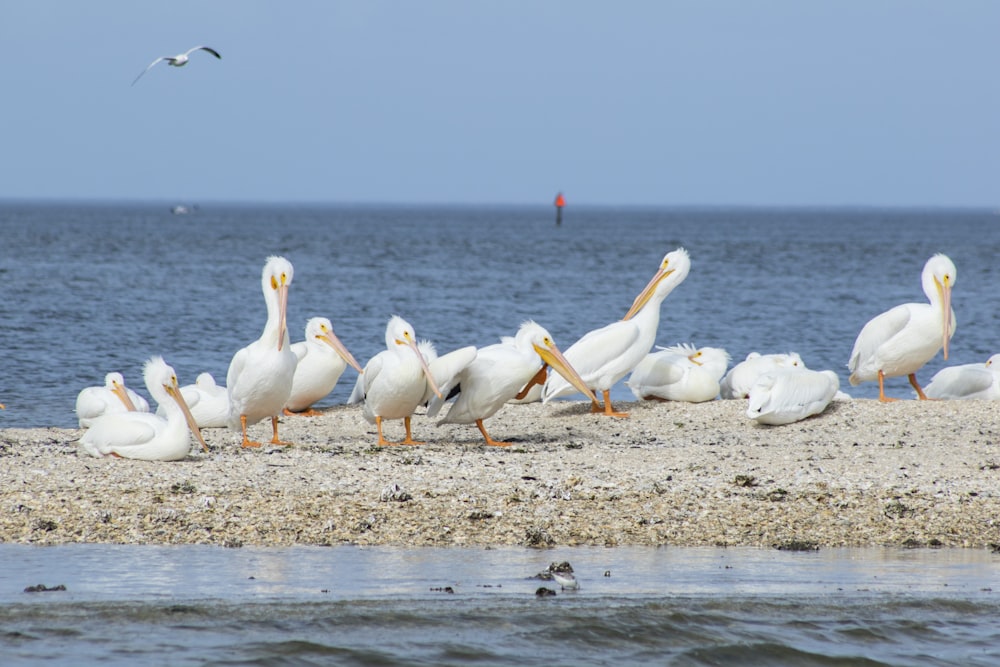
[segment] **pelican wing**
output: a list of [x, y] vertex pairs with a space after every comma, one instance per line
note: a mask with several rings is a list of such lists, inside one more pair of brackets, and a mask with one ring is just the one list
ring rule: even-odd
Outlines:
[[928, 397], [938, 399], [962, 399], [986, 391], [991, 388], [997, 379], [995, 373], [982, 364], [969, 364], [943, 368], [934, 375], [931, 381], [925, 388], [925, 392]]
[[848, 363], [848, 367], [852, 374], [861, 371], [866, 363], [873, 359], [879, 347], [892, 338], [905, 328], [911, 317], [911, 312], [907, 304], [902, 304], [882, 313], [871, 320], [864, 326], [857, 338]]
[[[632, 320], [615, 322], [586, 334], [564, 352], [564, 356], [589, 386], [603, 374], [637, 342], [641, 332]], [[559, 396], [566, 395], [578, 391], [564, 378], [558, 374], [550, 374], [543, 393], [543, 402]]]
[[167, 57], [159, 57], [147, 66], [134, 80], [131, 85], [134, 86], [137, 81], [147, 72], [158, 63]]
[[382, 351], [370, 360], [364, 368], [364, 372], [358, 375], [355, 385], [349, 398], [346, 404], [356, 404], [364, 401], [370, 388], [378, 376], [382, 369], [387, 351]]
[[[475, 360], [477, 353], [475, 346], [467, 346], [438, 357], [429, 361], [428, 366], [435, 381], [443, 397], [447, 398], [450, 391], [458, 382], [461, 372]], [[429, 384], [427, 385], [421, 404], [437, 398]]]
[[647, 390], [678, 384], [683, 380], [687, 372], [676, 360], [687, 358], [668, 353], [659, 352], [647, 355], [635, 368], [626, 384], [637, 398], [642, 400], [653, 392]]
[[206, 51], [216, 57], [216, 58], [221, 60], [221, 55], [215, 50], [210, 47], [204, 46], [196, 46], [184, 53], [184, 55], [188, 56], [195, 51], [200, 50]]
[[93, 456], [106, 456], [119, 449], [146, 444], [155, 437], [159, 428], [165, 423], [163, 419], [149, 413], [128, 412], [105, 415], [94, 420], [91, 426], [78, 441], [84, 449]]

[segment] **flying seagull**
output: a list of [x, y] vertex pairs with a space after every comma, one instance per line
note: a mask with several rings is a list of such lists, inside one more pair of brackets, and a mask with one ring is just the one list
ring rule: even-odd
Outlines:
[[156, 59], [144, 70], [136, 78], [131, 85], [134, 85], [144, 74], [161, 61], [167, 61], [168, 65], [177, 67], [181, 67], [188, 63], [190, 54], [198, 50], [203, 50], [221, 60], [221, 55], [213, 49], [207, 46], [197, 46], [181, 54], [174, 56], [163, 56]]

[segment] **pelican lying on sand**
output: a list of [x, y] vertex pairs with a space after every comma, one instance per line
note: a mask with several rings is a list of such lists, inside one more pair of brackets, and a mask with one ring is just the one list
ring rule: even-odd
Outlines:
[[761, 424], [776, 425], [789, 424], [823, 412], [839, 391], [839, 378], [833, 370], [816, 371], [796, 368], [778, 368], [765, 373], [759, 377], [749, 392], [747, 416]]
[[108, 414], [95, 419], [78, 442], [85, 451], [95, 457], [111, 456], [152, 461], [174, 461], [183, 459], [189, 454], [191, 442], [190, 435], [194, 434], [206, 452], [208, 448], [181, 394], [174, 370], [160, 357], [156, 356], [147, 361], [144, 372], [145, 383], [150, 394], [164, 409], [167, 418], [146, 412], [123, 412]]
[[330, 320], [324, 317], [315, 317], [308, 320], [305, 330], [305, 340], [292, 344], [292, 350], [298, 360], [294, 374], [291, 392], [284, 411], [286, 415], [301, 414], [312, 416], [320, 413], [310, 409], [313, 404], [323, 399], [333, 390], [348, 364], [360, 373], [363, 369], [335, 334]]
[[724, 349], [707, 347], [697, 349], [690, 345], [679, 345], [660, 349], [647, 355], [634, 369], [627, 383], [638, 400], [680, 401], [696, 403], [715, 399], [720, 393], [720, 381], [725, 373], [730, 357]]
[[77, 397], [75, 409], [81, 429], [89, 427], [94, 419], [106, 414], [134, 411], [143, 412], [149, 412], [149, 404], [144, 398], [132, 390], [126, 387], [122, 374], [117, 372], [110, 372], [105, 377], [105, 385], [88, 387], [80, 391]]
[[985, 363], [967, 364], [943, 368], [934, 375], [931, 381], [925, 388], [925, 393], [928, 398], [935, 399], [976, 400], [1000, 400], [1000, 353], [990, 357]]
[[770, 371], [783, 368], [798, 369], [806, 369], [805, 365], [797, 353], [761, 354], [757, 352], [750, 352], [745, 360], [737, 364], [727, 372], [720, 383], [720, 394], [722, 399], [742, 399], [748, 397], [750, 389], [761, 375]]

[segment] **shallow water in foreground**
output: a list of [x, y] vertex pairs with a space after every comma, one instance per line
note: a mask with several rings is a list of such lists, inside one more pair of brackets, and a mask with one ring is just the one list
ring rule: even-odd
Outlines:
[[[738, 665], [994, 665], [1000, 660], [1000, 556], [981, 550], [828, 549], [817, 552], [711, 548], [417, 549], [336, 547], [248, 548], [73, 545], [54, 547], [0, 546], [0, 664], [227, 665], [468, 665], [592, 665], [615, 664]], [[581, 589], [563, 592], [553, 583], [531, 578], [553, 561], [572, 563]], [[24, 587], [65, 585], [65, 591], [26, 594]], [[543, 585], [557, 591], [555, 597], [537, 598], [534, 591]]]

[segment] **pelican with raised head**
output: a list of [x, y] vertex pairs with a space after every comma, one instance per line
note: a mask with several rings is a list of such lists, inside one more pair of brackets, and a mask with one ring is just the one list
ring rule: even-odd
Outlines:
[[[660, 307], [663, 301], [688, 275], [690, 268], [690, 259], [686, 250], [681, 248], [665, 254], [656, 273], [635, 300], [623, 319], [586, 334], [564, 352], [565, 359], [579, 374], [590, 389], [603, 394], [604, 407], [602, 412], [597, 404], [592, 405], [592, 412], [601, 412], [607, 416], [625, 417], [629, 414], [614, 411], [610, 399], [610, 388], [631, 371], [651, 350], [656, 337], [660, 316]], [[562, 375], [550, 375], [543, 390], [542, 397], [543, 402], [579, 391]]]
[[955, 265], [946, 255], [936, 254], [927, 261], [921, 275], [922, 288], [930, 303], [904, 303], [880, 314], [868, 322], [859, 333], [849, 359], [850, 383], [856, 385], [866, 381], [877, 380], [879, 384], [879, 400], [883, 402], [899, 400], [885, 396], [884, 381], [886, 377], [907, 376], [919, 399], [928, 399], [916, 378], [916, 373], [943, 348], [944, 359], [948, 358], [949, 342], [956, 329], [956, 319], [951, 306], [951, 293], [957, 277]]
[[107, 414], [94, 420], [78, 442], [85, 451], [95, 457], [111, 456], [143, 460], [174, 461], [183, 459], [189, 454], [191, 442], [190, 435], [194, 434], [204, 450], [209, 450], [182, 396], [174, 370], [159, 355], [147, 360], [144, 371], [144, 379], [151, 396], [164, 408], [165, 418], [148, 412], [122, 412]]
[[259, 447], [261, 443], [249, 440], [247, 433], [248, 426], [270, 416], [273, 430], [272, 444], [287, 445], [278, 438], [278, 417], [290, 396], [297, 359], [291, 349], [286, 322], [288, 292], [293, 276], [293, 265], [284, 257], [270, 257], [263, 268], [261, 283], [267, 311], [267, 320], [260, 338], [236, 352], [231, 361], [227, 375], [227, 388], [230, 405], [228, 425], [232, 428], [242, 428], [242, 447]]

